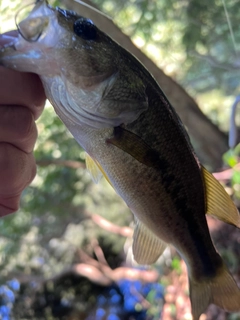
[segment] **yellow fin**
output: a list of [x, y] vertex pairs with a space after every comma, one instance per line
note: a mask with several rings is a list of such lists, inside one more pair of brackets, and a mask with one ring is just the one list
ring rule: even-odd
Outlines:
[[240, 310], [240, 290], [232, 276], [229, 272], [225, 266], [223, 266], [223, 267], [218, 274], [217, 277], [215, 277], [211, 283], [212, 299], [213, 303], [227, 311], [232, 312], [239, 312]]
[[232, 200], [218, 180], [214, 178], [215, 177], [202, 166], [202, 171], [205, 184], [206, 195], [207, 201], [207, 211], [206, 213], [215, 217], [222, 221], [240, 228], [240, 218], [238, 210]]
[[136, 219], [136, 226], [134, 231], [133, 240], [133, 252], [134, 258], [138, 264], [151, 264], [155, 262], [160, 256], [163, 252], [167, 246], [168, 245], [156, 236], [146, 227], [140, 221]]
[[225, 310], [231, 312], [236, 312], [240, 311], [240, 290], [237, 285], [230, 273], [228, 272], [227, 268], [223, 265], [214, 278], [207, 280], [203, 280], [195, 281], [191, 278], [189, 279], [190, 291], [190, 297], [192, 309], [193, 320], [198, 320], [201, 314], [205, 311], [209, 304], [213, 303]]
[[192, 281], [191, 277], [189, 280], [190, 294], [191, 307], [192, 311], [193, 320], [198, 320], [201, 315], [207, 308], [212, 301], [211, 300], [211, 289], [207, 282], [198, 282]]
[[101, 166], [98, 162], [98, 161], [91, 158], [89, 154], [86, 153], [85, 159], [86, 165], [86, 167], [90, 174], [92, 178], [95, 183], [98, 183], [102, 176], [103, 175], [104, 177], [108, 182], [111, 186], [113, 186], [112, 185], [107, 175]]
[[91, 176], [93, 181], [96, 183], [98, 183], [100, 180], [102, 176], [102, 173], [99, 168], [95, 161], [86, 153], [85, 157], [86, 167]]

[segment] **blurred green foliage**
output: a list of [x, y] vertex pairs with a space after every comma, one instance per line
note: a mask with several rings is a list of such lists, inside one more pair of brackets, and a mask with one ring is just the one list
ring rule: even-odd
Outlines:
[[239, 207], [240, 201], [240, 169], [238, 163], [239, 163], [240, 155], [240, 144], [238, 144], [234, 149], [230, 149], [227, 153], [224, 154], [223, 159], [226, 164], [231, 168], [232, 168], [232, 172], [230, 181], [231, 185], [231, 191], [234, 196], [236, 202]]
[[180, 257], [176, 256], [172, 259], [172, 261], [171, 265], [172, 269], [173, 269], [178, 273], [176, 274], [180, 274], [182, 273], [181, 266], [181, 262], [180, 264], [181, 260]]
[[[35, 151], [36, 160], [39, 164], [37, 175], [31, 186], [24, 191], [21, 202], [21, 208], [18, 213], [0, 219], [0, 282], [3, 282], [12, 275], [24, 274], [50, 278], [61, 272], [77, 260], [77, 251], [81, 247], [92, 256], [94, 255], [91, 245], [93, 239], [97, 239], [104, 251], [109, 264], [114, 268], [120, 265], [125, 259], [123, 250], [125, 239], [100, 228], [91, 220], [86, 212], [96, 213], [119, 226], [129, 225], [132, 220], [131, 213], [105, 181], [101, 181], [97, 186], [93, 184], [89, 175], [83, 167], [75, 168], [57, 165], [57, 160], [72, 160], [84, 164], [84, 153], [54, 113], [52, 107], [48, 105], [38, 122], [39, 136]], [[111, 16], [124, 31], [131, 36], [132, 40], [166, 72], [173, 77], [189, 91], [198, 101], [207, 115], [223, 129], [227, 130], [230, 106], [239, 89], [239, 65], [240, 31], [238, 24], [240, 7], [238, 1], [230, 0], [226, 3], [237, 46], [235, 51], [221, 0], [189, 0], [185, 1], [169, 0], [154, 1], [140, 0], [97, 0], [93, 2]], [[17, 0], [4, 0], [0, 2], [1, 22], [1, 32], [14, 28], [14, 13], [26, 2]], [[225, 155], [224, 159], [231, 168], [239, 161], [239, 145], [234, 151]], [[236, 194], [240, 199], [240, 173], [236, 170], [232, 179]], [[172, 259], [171, 267], [181, 274], [179, 258]], [[69, 289], [66, 294], [75, 294]], [[44, 161], [50, 164], [43, 166]], [[45, 314], [43, 317], [52, 317]], [[55, 5], [61, 2], [55, 1]]]

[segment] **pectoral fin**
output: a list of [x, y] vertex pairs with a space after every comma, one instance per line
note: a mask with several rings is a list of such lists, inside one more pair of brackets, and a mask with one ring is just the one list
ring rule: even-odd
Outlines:
[[127, 130], [119, 126], [114, 128], [114, 133], [113, 137], [107, 140], [107, 142], [117, 147], [127, 153], [140, 162], [149, 167], [162, 168], [166, 166], [166, 162], [162, 159], [157, 151], [153, 149], [140, 137], [134, 133]]
[[202, 171], [205, 184], [206, 195], [207, 201], [207, 214], [211, 215], [217, 218], [222, 221], [240, 228], [240, 218], [238, 210], [232, 200], [218, 180], [214, 178], [215, 177], [202, 166]]
[[85, 159], [86, 165], [86, 167], [90, 174], [92, 178], [95, 183], [98, 183], [102, 176], [103, 175], [104, 177], [108, 182], [111, 186], [113, 186], [112, 185], [107, 175], [101, 166], [97, 161], [90, 157], [90, 155], [86, 153]]
[[133, 252], [134, 258], [138, 264], [151, 264], [155, 262], [161, 255], [166, 248], [167, 244], [157, 237], [142, 223], [137, 219], [136, 220], [136, 226], [134, 231], [133, 240]]
[[93, 181], [97, 184], [100, 180], [102, 176], [102, 173], [99, 168], [95, 161], [86, 153], [85, 155], [85, 159], [86, 167], [91, 176]]

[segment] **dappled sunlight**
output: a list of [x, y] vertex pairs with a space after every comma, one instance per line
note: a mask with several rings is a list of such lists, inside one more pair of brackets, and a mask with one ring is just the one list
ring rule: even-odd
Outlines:
[[[21, 200], [21, 207], [17, 213], [0, 219], [0, 319], [95, 320], [192, 320], [187, 267], [174, 248], [168, 246], [152, 266], [141, 266], [134, 261], [132, 244], [141, 238], [134, 230], [133, 216], [129, 208], [103, 178], [96, 186], [86, 170], [84, 149], [79, 146], [47, 101], [44, 111], [37, 121], [38, 137], [34, 151], [37, 167], [37, 175], [29, 187], [24, 190]], [[102, 29], [143, 63], [159, 84], [187, 128], [194, 148], [201, 161], [213, 174], [225, 188], [238, 207], [240, 206], [240, 144], [228, 152], [227, 135], [231, 105], [239, 91], [239, 58], [232, 46], [232, 40], [221, 1], [209, 4], [207, 0], [177, 1], [118, 0], [95, 0], [94, 4], [111, 16], [118, 26], [104, 16], [88, 16]], [[186, 180], [191, 170], [184, 168], [184, 178], [180, 167], [185, 148], [179, 148], [176, 134], [169, 143], [168, 136], [174, 131], [170, 125], [158, 141], [155, 134], [146, 134], [149, 140], [139, 144], [148, 150], [138, 151], [139, 136], [145, 127], [141, 125], [132, 144], [125, 127], [134, 125], [142, 116], [138, 114], [134, 122], [125, 124], [127, 118], [120, 123], [121, 130], [119, 136], [123, 135], [129, 144], [125, 149], [112, 144], [113, 138], [105, 140], [105, 131], [114, 136], [115, 128], [104, 127], [103, 134], [97, 131], [96, 150], [102, 142], [108, 148], [106, 154], [114, 150], [110, 167], [118, 166], [119, 181], [131, 180], [131, 192], [127, 191], [135, 201], [137, 188], [141, 191], [140, 196], [144, 197], [146, 190], [157, 191], [151, 184], [141, 190], [140, 176], [136, 175], [134, 164], [130, 171], [124, 162], [125, 176], [120, 172], [119, 150], [129, 153], [127, 159], [133, 160], [136, 142], [136, 168], [141, 166], [143, 175], [148, 171], [153, 177], [153, 186], [158, 177], [151, 174], [157, 168], [162, 176], [161, 187], [166, 177], [164, 191], [169, 187], [166, 198], [178, 214], [185, 205], [181, 197], [182, 185], [177, 182]], [[136, 84], [140, 84], [133, 98], [139, 95], [134, 106], [138, 113], [139, 101], [143, 100], [144, 112], [150, 110], [149, 103], [159, 98], [149, 96], [157, 90], [147, 76], [144, 84], [145, 71], [127, 55], [125, 69], [115, 70], [123, 64], [124, 54], [120, 49], [117, 66], [110, 64], [109, 74], [113, 73], [112, 81], [101, 94], [102, 101], [111, 93], [109, 102], [111, 113], [113, 104], [123, 97], [123, 106], [127, 105], [125, 112], [132, 107], [133, 99], [127, 100], [136, 85], [130, 81], [133, 74], [137, 75]], [[240, 287], [240, 233], [237, 228], [207, 216], [208, 225], [214, 245]], [[15, 28], [14, 15], [28, 0], [0, 0], [1, 33]], [[177, 151], [179, 156], [173, 166], [177, 172], [168, 175], [168, 169], [158, 156], [155, 162], [155, 140], [169, 149], [166, 159], [173, 159]], [[211, 304], [199, 320], [238, 320], [240, 315], [230, 315]], [[240, 8], [236, 1], [230, 0], [226, 3], [236, 36], [236, 48], [240, 49], [240, 36], [238, 19]], [[106, 47], [98, 65], [92, 38], [87, 49], [91, 53], [87, 70], [96, 64], [99, 74], [101, 63], [107, 58]], [[115, 76], [131, 70], [122, 94], [118, 86], [115, 93], [110, 92], [117, 82]], [[80, 4], [71, 0], [51, 0], [51, 4], [78, 9]], [[147, 237], [147, 245], [141, 245], [138, 254], [146, 257], [154, 245]], [[161, 103], [170, 110], [165, 119], [177, 120], [169, 105], [164, 105], [164, 97]], [[188, 230], [178, 230], [180, 223], [175, 226], [180, 240]], [[65, 66], [68, 56], [59, 67], [60, 72], [69, 73]], [[150, 196], [145, 203], [150, 216], [152, 205]], [[172, 216], [165, 226], [169, 226], [170, 232], [176, 216]], [[85, 64], [77, 60], [75, 65], [81, 69]], [[157, 121], [154, 126], [148, 125], [149, 132], [159, 125]], [[81, 89], [85, 97], [90, 90], [88, 86], [86, 91]], [[163, 198], [159, 211], [163, 210], [165, 203]], [[235, 123], [240, 124], [240, 119], [237, 113]], [[80, 14], [88, 17], [83, 7]], [[161, 220], [157, 220], [158, 211], [154, 217], [160, 226]], [[49, 90], [58, 90], [52, 85]], [[183, 193], [188, 193], [188, 184]], [[56, 51], [63, 52], [61, 46]], [[80, 35], [69, 36], [73, 39]], [[107, 38], [108, 45], [113, 43]], [[98, 110], [102, 107], [99, 101]]]

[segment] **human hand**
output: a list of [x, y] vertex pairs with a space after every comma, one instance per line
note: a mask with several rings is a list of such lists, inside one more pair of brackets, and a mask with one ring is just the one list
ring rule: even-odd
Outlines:
[[[46, 99], [42, 84], [38, 76], [30, 73], [22, 73], [2, 67], [0, 65], [0, 217], [16, 211], [19, 207], [20, 197], [22, 192], [26, 186], [28, 186], [35, 176], [36, 172], [36, 166], [33, 154], [33, 150], [37, 137], [37, 130], [35, 121], [40, 115], [43, 109]], [[17, 35], [17, 32], [10, 32], [0, 36], [0, 47], [14, 40]]]

